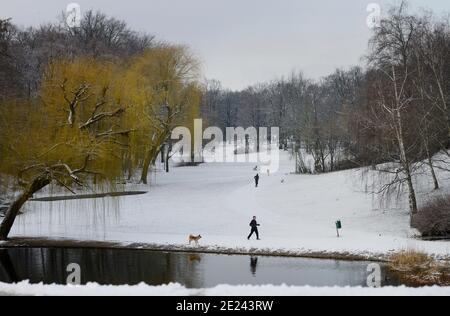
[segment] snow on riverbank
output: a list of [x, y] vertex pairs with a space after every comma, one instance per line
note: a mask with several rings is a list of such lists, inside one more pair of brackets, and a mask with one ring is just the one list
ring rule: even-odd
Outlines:
[[[373, 196], [364, 192], [365, 188], [358, 171], [353, 170], [320, 175], [293, 175], [294, 163], [284, 151], [281, 157], [281, 167], [278, 173], [269, 175], [261, 173], [260, 187], [256, 189], [253, 182], [253, 164], [204, 164], [198, 167], [173, 168], [171, 174], [159, 173], [152, 176], [154, 184], [146, 195], [89, 200], [49, 202], [29, 202], [26, 206], [26, 213], [18, 218], [11, 237], [44, 237], [73, 239], [77, 240], [118, 242], [124, 244], [138, 243], [180, 247], [186, 247], [188, 234], [202, 234], [201, 245], [210, 248], [240, 249], [247, 251], [257, 250], [266, 252], [277, 251], [300, 253], [347, 253], [361, 255], [379, 255], [407, 249], [419, 250], [442, 257], [450, 255], [450, 242], [441, 241], [431, 242], [414, 239], [414, 232], [409, 227], [409, 218], [406, 201], [401, 201], [398, 205], [380, 206]], [[247, 241], [250, 220], [253, 215], [257, 216], [261, 226], [262, 241]], [[335, 223], [338, 219], [343, 221], [342, 238], [336, 238]], [[428, 189], [424, 185], [423, 195]]]
[[261, 286], [238, 286], [222, 285], [209, 289], [187, 289], [181, 285], [177, 284], [172, 284], [160, 286], [150, 286], [143, 284], [132, 286], [100, 286], [96, 284], [90, 284], [81, 286], [41, 285], [43, 284], [32, 285], [27, 282], [23, 282], [16, 284], [8, 284], [0, 283], [0, 295], [37, 296], [231, 296], [235, 297], [246, 296], [255, 296], [259, 297], [276, 296], [450, 296], [450, 287], [428, 287], [424, 288], [390, 287], [379, 288], [345, 287], [304, 287], [276, 286], [269, 285]]

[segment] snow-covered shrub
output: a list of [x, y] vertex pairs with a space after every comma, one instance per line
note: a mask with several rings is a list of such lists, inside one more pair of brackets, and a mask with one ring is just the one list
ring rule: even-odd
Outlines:
[[446, 195], [444, 196], [438, 196], [431, 199], [425, 204], [413, 218], [413, 227], [419, 230], [423, 237], [437, 237], [450, 236], [450, 195]]

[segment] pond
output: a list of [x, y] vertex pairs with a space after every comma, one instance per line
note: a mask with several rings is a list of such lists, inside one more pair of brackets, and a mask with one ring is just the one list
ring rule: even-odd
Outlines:
[[[28, 280], [32, 283], [65, 284], [69, 273], [67, 269], [68, 265], [75, 263], [81, 268], [81, 277], [82, 285], [93, 281], [103, 285], [133, 285], [144, 282], [150, 285], [158, 285], [176, 282], [184, 285], [189, 288], [208, 288], [221, 284], [242, 285], [283, 284], [301, 286], [305, 285], [316, 286], [367, 286], [367, 279], [370, 273], [366, 271], [370, 262], [359, 262], [332, 260], [277, 257], [234, 255], [199, 254], [138, 250], [43, 248], [13, 248], [9, 249], [0, 249], [0, 282], [11, 283]], [[382, 285], [400, 285], [393, 276], [389, 274], [387, 267], [382, 265]]]

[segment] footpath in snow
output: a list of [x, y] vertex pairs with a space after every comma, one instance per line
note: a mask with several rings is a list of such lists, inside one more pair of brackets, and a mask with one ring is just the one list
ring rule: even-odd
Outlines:
[[[358, 170], [352, 170], [321, 175], [292, 175], [295, 162], [290, 158], [288, 153], [283, 152], [279, 173], [268, 175], [262, 170], [260, 188], [255, 188], [253, 178], [255, 174], [252, 164], [204, 164], [197, 167], [173, 168], [171, 174], [159, 173], [152, 175], [153, 185], [145, 195], [87, 200], [51, 202], [28, 202], [24, 214], [18, 218], [11, 237], [28, 237], [82, 240], [86, 241], [117, 242], [125, 245], [135, 243], [148, 244], [170, 247], [186, 248], [188, 234], [202, 235], [201, 245], [207, 249], [237, 249], [244, 251], [282, 252], [290, 254], [327, 253], [343, 253], [376, 257], [401, 250], [412, 249], [443, 257], [450, 255], [450, 242], [442, 241], [431, 242], [414, 239], [414, 232], [409, 227], [409, 217], [406, 203], [382, 207], [374, 196], [365, 192], [364, 182]], [[249, 223], [254, 214], [260, 223], [261, 241], [248, 241]], [[336, 237], [335, 223], [339, 219], [344, 224], [340, 239]]]

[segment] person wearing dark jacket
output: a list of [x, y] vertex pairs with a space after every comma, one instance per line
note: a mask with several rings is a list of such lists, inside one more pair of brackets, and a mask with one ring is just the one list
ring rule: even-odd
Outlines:
[[258, 188], [260, 177], [258, 173], [254, 178], [255, 180], [255, 184], [256, 188]]
[[254, 216], [253, 219], [250, 224], [251, 230], [251, 232], [249, 236], [248, 235], [248, 240], [250, 240], [250, 239], [255, 232], [258, 241], [259, 239], [260, 241], [258, 227], [261, 226], [257, 223], [256, 218], [256, 216]]

